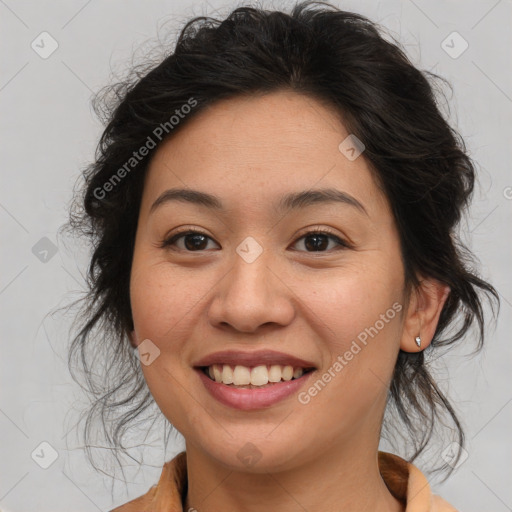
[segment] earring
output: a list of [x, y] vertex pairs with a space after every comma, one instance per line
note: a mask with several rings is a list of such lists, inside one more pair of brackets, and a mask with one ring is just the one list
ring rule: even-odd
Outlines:
[[417, 346], [420, 347], [421, 347], [421, 340], [420, 336], [416, 336], [415, 341]]

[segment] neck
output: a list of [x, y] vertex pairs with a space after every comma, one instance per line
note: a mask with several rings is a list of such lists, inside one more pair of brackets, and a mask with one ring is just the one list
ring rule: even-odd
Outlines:
[[275, 472], [258, 473], [227, 469], [214, 459], [192, 446], [187, 446], [188, 492], [185, 511], [192, 509], [201, 512], [219, 512], [225, 510], [243, 510], [249, 512], [260, 512], [279, 507], [279, 512], [290, 512], [300, 510], [311, 512], [358, 512], [378, 510], [384, 512], [403, 512], [403, 506], [389, 492], [379, 472], [376, 446], [371, 449], [363, 449], [353, 443], [349, 446], [337, 450], [332, 449], [311, 461], [306, 462], [291, 469]]

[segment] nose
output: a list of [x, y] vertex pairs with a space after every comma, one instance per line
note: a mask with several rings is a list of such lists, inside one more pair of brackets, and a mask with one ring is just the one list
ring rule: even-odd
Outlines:
[[249, 333], [255, 332], [263, 326], [273, 324], [284, 326], [288, 325], [295, 317], [294, 295], [286, 281], [286, 277], [281, 275], [276, 265], [269, 261], [264, 252], [255, 261], [247, 262], [237, 254], [233, 259], [232, 269], [223, 278], [216, 288], [216, 294], [210, 305], [208, 314], [210, 323], [215, 327], [224, 329], [231, 328], [237, 331]]

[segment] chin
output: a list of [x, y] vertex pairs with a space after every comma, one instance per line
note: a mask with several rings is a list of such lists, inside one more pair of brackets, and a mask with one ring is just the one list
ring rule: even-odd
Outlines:
[[290, 469], [296, 465], [299, 459], [303, 459], [305, 454], [294, 452], [305, 440], [292, 438], [285, 432], [283, 437], [276, 436], [271, 439], [264, 436], [258, 437], [250, 434], [250, 429], [245, 429], [245, 435], [229, 437], [226, 433], [222, 436], [223, 442], [209, 443], [212, 438], [219, 439], [219, 437], [212, 437], [204, 443], [200, 443], [203, 450], [219, 464], [232, 471], [262, 474]]

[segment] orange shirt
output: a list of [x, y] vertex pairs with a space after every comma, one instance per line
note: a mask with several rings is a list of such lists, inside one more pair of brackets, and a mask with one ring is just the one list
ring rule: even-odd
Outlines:
[[[455, 508], [437, 495], [432, 494], [427, 479], [416, 466], [393, 454], [385, 452], [379, 452], [378, 457], [380, 473], [392, 495], [404, 504], [406, 512], [458, 512]], [[147, 493], [110, 511], [111, 512], [184, 512], [182, 505], [187, 482], [186, 452], [182, 452], [173, 459], [164, 464], [158, 484], [150, 488]]]

